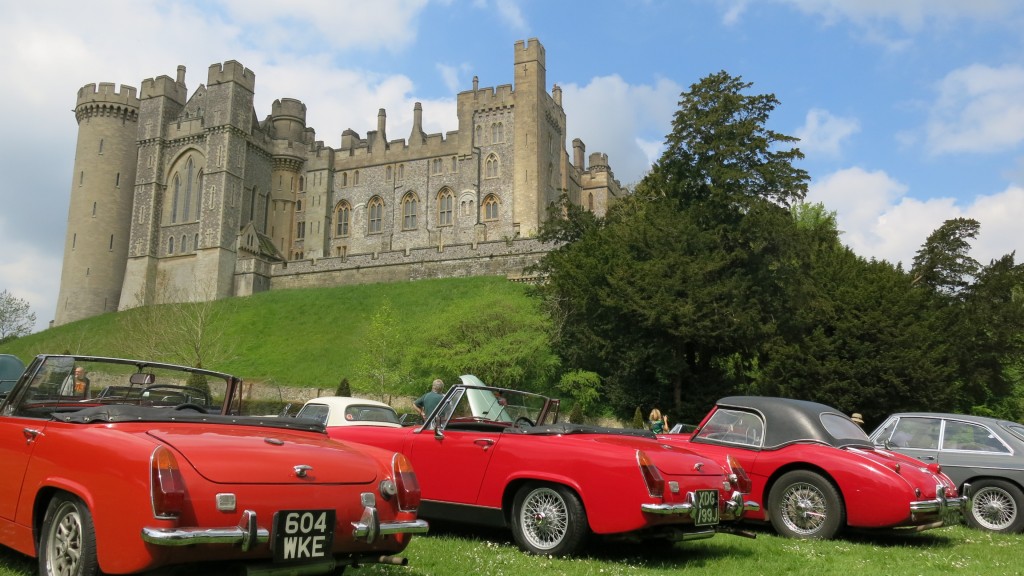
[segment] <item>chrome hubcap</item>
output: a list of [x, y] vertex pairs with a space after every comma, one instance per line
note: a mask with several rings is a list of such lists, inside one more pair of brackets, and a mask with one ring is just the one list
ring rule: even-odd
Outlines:
[[70, 576], [76, 573], [81, 557], [83, 541], [80, 517], [71, 505], [65, 504], [60, 510], [58, 515], [59, 521], [53, 525], [47, 544], [47, 563], [48, 573], [52, 576]]
[[1013, 523], [1017, 515], [1017, 509], [1015, 503], [1010, 495], [1004, 491], [996, 488], [983, 488], [974, 496], [973, 514], [980, 525], [991, 530], [1001, 530]]
[[553, 548], [559, 544], [564, 537], [568, 529], [568, 511], [564, 500], [553, 490], [546, 488], [541, 488], [531, 492], [524, 501], [520, 515], [520, 521], [525, 539], [534, 547], [545, 550]]

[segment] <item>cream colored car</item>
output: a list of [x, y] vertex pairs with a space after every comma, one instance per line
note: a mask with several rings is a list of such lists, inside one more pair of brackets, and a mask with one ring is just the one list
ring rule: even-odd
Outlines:
[[402, 427], [398, 414], [392, 407], [382, 402], [362, 398], [333, 396], [326, 396], [313, 399], [306, 402], [296, 415], [297, 418], [309, 418], [319, 421], [327, 427], [344, 426], [368, 426]]

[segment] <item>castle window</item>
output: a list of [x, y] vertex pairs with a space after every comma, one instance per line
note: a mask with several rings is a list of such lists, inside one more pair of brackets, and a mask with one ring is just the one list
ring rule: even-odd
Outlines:
[[167, 253], [170, 254], [174, 254], [174, 238], [173, 236], [168, 239], [168, 249]]
[[491, 125], [491, 139], [492, 143], [499, 143], [504, 141], [504, 131], [502, 123], [498, 122]]
[[349, 237], [349, 231], [351, 212], [351, 206], [346, 202], [340, 202], [335, 213], [336, 231], [336, 237]]
[[408, 192], [403, 198], [402, 203], [403, 225], [403, 230], [411, 230], [417, 228], [417, 221], [418, 201], [416, 197], [412, 192]]
[[402, 180], [404, 177], [404, 164], [399, 164], [396, 175], [396, 180]]
[[72, 248], [74, 250], [76, 246], [77, 242], [77, 233], [74, 233], [73, 235]]
[[99, 150], [98, 152], [101, 156], [103, 153], [104, 141], [102, 138], [99, 143]]
[[299, 176], [299, 192], [303, 192], [304, 190], [304, 177]]
[[392, 179], [392, 169], [391, 165], [386, 167], [386, 172], [385, 177], [386, 181], [391, 181]]
[[193, 178], [194, 164], [192, 158], [189, 158], [186, 165], [186, 181], [183, 204], [182, 215], [182, 221], [186, 222], [190, 220], [190, 208], [192, 196]]
[[188, 251], [187, 241], [187, 237], [183, 234], [181, 238], [180, 251], [183, 253]]
[[341, 186], [343, 187], [347, 187], [348, 183], [348, 176], [347, 172], [343, 172], [341, 176]]
[[301, 199], [296, 201], [296, 211], [302, 211], [302, 201]]
[[593, 193], [589, 193], [588, 196], [588, 208], [591, 213], [594, 209], [594, 198]]
[[84, 171], [82, 171], [80, 172], [79, 181], [79, 186], [81, 186], [83, 184], [84, 180]]
[[171, 208], [170, 221], [171, 223], [175, 223], [177, 219], [178, 206], [181, 184], [179, 176], [176, 173], [173, 183], [173, 191]]
[[97, 208], [97, 204], [94, 200], [92, 207], [92, 216], [95, 217], [96, 215]]
[[498, 209], [499, 205], [497, 197], [492, 194], [487, 196], [483, 202], [484, 218], [485, 221], [494, 221], [498, 220]]
[[198, 250], [199, 244], [199, 236], [197, 232], [194, 236], [193, 243], [193, 250]]
[[441, 174], [443, 169], [443, 164], [441, 159], [437, 158], [432, 160], [431, 167], [432, 174]]
[[115, 187], [118, 187], [119, 189], [120, 181], [120, 173], [118, 172], [115, 177]]
[[357, 169], [354, 173], [353, 178], [353, 185], [358, 187], [359, 183], [359, 172]]
[[455, 173], [456, 171], [457, 173], [457, 157], [453, 156], [451, 159], [451, 172]]
[[368, 204], [368, 234], [378, 234], [382, 232], [383, 202], [380, 197], [373, 197]]
[[110, 236], [109, 242], [108, 251], [112, 251], [113, 247], [114, 236], [112, 233]]
[[454, 196], [451, 189], [443, 188], [438, 195], [438, 217], [437, 226], [451, 226], [453, 223], [453, 200]]
[[476, 144], [479, 145], [483, 145], [482, 138], [482, 127], [478, 125], [475, 130], [475, 136]]
[[499, 175], [499, 162], [497, 156], [492, 154], [487, 157], [485, 164], [485, 178], [497, 178]]
[[305, 221], [300, 221], [297, 225], [297, 238], [302, 240], [305, 236]]
[[196, 197], [195, 208], [195, 219], [198, 221], [200, 217], [200, 213], [202, 202], [202, 188], [201, 184], [203, 176], [203, 170], [200, 170], [195, 180], [196, 184], [195, 188], [196, 192], [195, 197]]

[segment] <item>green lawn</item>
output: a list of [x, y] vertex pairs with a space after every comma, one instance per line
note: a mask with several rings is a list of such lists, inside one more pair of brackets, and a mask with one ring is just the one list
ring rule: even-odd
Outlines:
[[[779, 576], [789, 574], [853, 576], [899, 574], [922, 575], [1019, 575], [1024, 573], [1024, 535], [994, 535], [960, 527], [945, 528], [918, 534], [852, 534], [836, 541], [799, 541], [780, 538], [766, 531], [759, 531], [756, 541], [722, 534], [709, 540], [673, 544], [652, 543], [643, 545], [621, 543], [593, 545], [585, 556], [569, 559], [529, 556], [519, 551], [504, 531], [470, 531], [435, 527], [430, 535], [415, 538], [404, 554], [410, 561], [407, 567], [366, 566], [345, 571], [351, 575], [424, 576], [457, 574], [506, 576], [569, 575], [633, 576], [675, 574], [693, 576], [734, 574]], [[35, 573], [35, 562], [8, 550], [0, 550], [0, 576], [29, 576]]]

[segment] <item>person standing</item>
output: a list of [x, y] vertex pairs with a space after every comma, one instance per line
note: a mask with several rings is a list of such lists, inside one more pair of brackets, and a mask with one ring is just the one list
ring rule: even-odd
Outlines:
[[667, 415], [663, 415], [658, 408], [653, 408], [649, 416], [649, 425], [652, 431], [656, 434], [666, 433], [669, 428]]
[[433, 411], [443, 398], [442, 392], [444, 384], [441, 379], [435, 379], [432, 384], [431, 388], [432, 389], [414, 401], [414, 405], [419, 413], [424, 419]]

